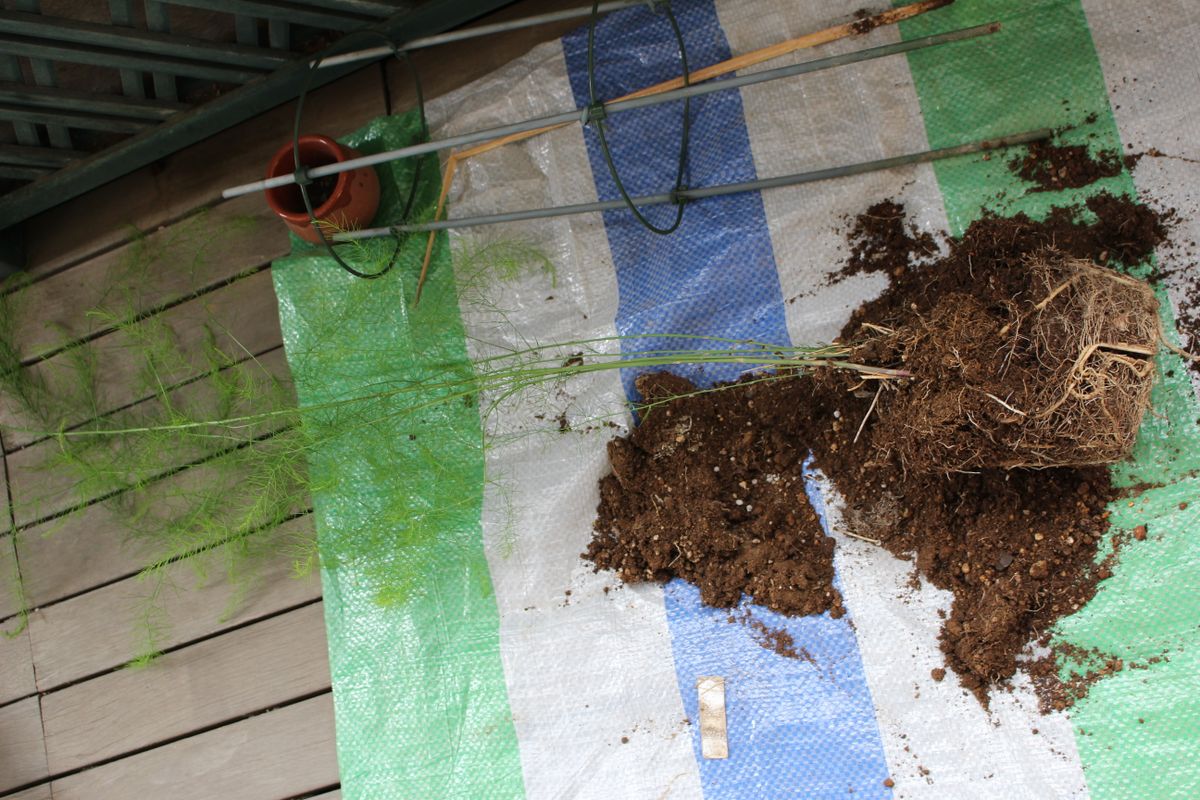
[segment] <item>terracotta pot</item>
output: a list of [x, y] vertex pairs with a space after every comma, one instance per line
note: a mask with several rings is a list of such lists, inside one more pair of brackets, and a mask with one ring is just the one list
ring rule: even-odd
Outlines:
[[[375, 215], [379, 205], [380, 187], [377, 175], [372, 167], [364, 167], [313, 180], [307, 187], [315, 217], [340, 231], [368, 226]], [[293, 184], [266, 190], [268, 205], [294, 233], [309, 242], [319, 243], [320, 239], [310, 223], [299, 188]], [[356, 158], [361, 154], [325, 136], [307, 135], [299, 139], [300, 160], [303, 165], [311, 168]], [[268, 164], [267, 178], [290, 174], [294, 171], [293, 147], [290, 141], [279, 149]], [[325, 230], [327, 237], [333, 230]]]

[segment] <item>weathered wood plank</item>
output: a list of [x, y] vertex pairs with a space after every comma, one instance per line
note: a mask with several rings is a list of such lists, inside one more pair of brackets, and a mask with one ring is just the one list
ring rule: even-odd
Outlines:
[[[285, 104], [140, 170], [34, 217], [27, 223], [28, 271], [36, 276], [51, 273], [129, 239], [129, 225], [147, 232], [218, 200], [223, 188], [262, 177], [271, 154], [292, 137], [295, 106], [290, 97]], [[387, 111], [380, 68], [373, 65], [312, 93], [305, 103], [304, 132], [342, 136]], [[256, 196], [265, 207], [261, 194]]]
[[308, 800], [341, 800], [342, 796], [340, 789], [336, 789], [329, 792], [313, 796]]
[[[31, 645], [28, 630], [24, 630], [14, 638], [0, 637], [0, 704], [8, 703], [19, 698], [29, 697], [36, 692]], [[0, 740], [4, 735], [3, 730], [0, 730]]]
[[[11, 795], [5, 795], [3, 800], [53, 800], [49, 783], [45, 783]], [[326, 797], [322, 794], [321, 798]]]
[[17, 570], [15, 538], [6, 526], [5, 533], [0, 534], [0, 620], [6, 620], [19, 610], [21, 602], [21, 594], [23, 590]]
[[[152, 558], [150, 547], [133, 542], [127, 543], [123, 534], [124, 526], [117, 514], [108, 505], [95, 505], [80, 513], [21, 532], [16, 535], [16, 549], [23, 561], [28, 560], [22, 570], [27, 601], [31, 607], [36, 607], [88, 589], [117, 577], [134, 573]], [[0, 619], [16, 612], [15, 599], [0, 596]]]
[[[7, 455], [15, 521], [18, 527], [91, 501], [108, 493], [108, 486], [81, 483], [79, 471], [63, 464], [63, 448], [56, 439], [47, 439]], [[182, 386], [169, 393], [171, 408], [188, 410], [189, 416], [200, 419], [247, 415], [270, 410], [255, 407], [253, 398], [241, 398], [227, 409], [222, 409], [219, 393], [212, 380], [202, 379]], [[135, 465], [137, 478], [145, 479], [158, 475], [212, 453], [212, 447], [221, 445], [208, 439], [180, 437], [170, 448], [140, 453], [142, 460]], [[283, 349], [279, 347], [256, 359], [249, 359], [222, 372], [223, 382], [237, 378], [264, 383], [276, 379], [290, 397], [290, 374]], [[122, 438], [90, 440], [86, 456], [91, 464], [103, 464], [109, 455], [119, 463], [118, 451], [123, 443]], [[247, 438], [267, 434], [287, 423], [287, 417], [281, 416], [239, 429], [238, 434]], [[151, 398], [130, 409], [133, 419], [149, 415], [157, 406], [158, 398]]]
[[[146, 593], [152, 588], [135, 576], [31, 612], [29, 629], [38, 688], [41, 692], [123, 665], [147, 650], [147, 630], [139, 624], [147, 607]], [[162, 613], [156, 618], [165, 621], [165, 629], [157, 630], [156, 647], [166, 649], [320, 597], [320, 581], [316, 575], [293, 578], [291, 562], [285, 553], [266, 559], [244, 598], [239, 595], [243, 588], [226, 582], [223, 576], [211, 576], [210, 582], [197, 587], [195, 575], [184, 565], [172, 569], [176, 587], [167, 587], [159, 596], [154, 608]], [[311, 515], [293, 519], [265, 536], [311, 536]], [[232, 614], [226, 618], [221, 615], [232, 604]]]
[[24, 359], [39, 357], [105, 329], [106, 322], [84, 312], [98, 307], [131, 318], [200, 292], [289, 253], [287, 231], [259, 196], [248, 196], [223, 203], [102, 254], [22, 290], [12, 304], [18, 317], [16, 346]]
[[[162, 552], [144, 539], [130, 536], [128, 512], [109, 503], [99, 503], [63, 517], [17, 533], [16, 548], [22, 567], [26, 597], [31, 607], [43, 606], [137, 572], [156, 558], [162, 557]], [[197, 491], [207, 494], [238, 482], [243, 475], [218, 461], [185, 470], [146, 487], [144, 499], [166, 509], [195, 501], [193, 494]], [[12, 598], [0, 598], [0, 619], [15, 611]], [[232, 525], [240, 521], [232, 516], [238, 510], [231, 510], [228, 519], [216, 515], [213, 520]], [[298, 513], [305, 511], [308, 498], [297, 498], [300, 502], [291, 511]]]
[[338, 775], [335, 749], [332, 697], [329, 693], [54, 781], [52, 785], [55, 800], [128, 800], [132, 798], [170, 798], [174, 800], [260, 800], [295, 796], [337, 783]]
[[0, 792], [44, 779], [48, 776], [46, 753], [44, 747], [39, 702], [38, 697], [33, 697], [0, 708]]
[[[174, 307], [152, 318], [170, 327], [177, 345], [178, 359], [172, 353], [171, 363], [161, 366], [158, 379], [166, 385], [174, 385], [208, 370], [209, 338], [226, 353], [261, 353], [282, 343], [275, 297], [269, 270], [265, 270]], [[143, 372], [145, 365], [145, 346], [139, 347], [128, 332], [118, 330], [84, 346], [93, 353], [97, 388], [94, 408], [87, 411], [80, 410], [65, 421], [67, 425], [82, 423], [94, 416], [137, 402], [154, 394], [149, 379]], [[0, 396], [0, 424], [5, 426], [5, 445], [10, 451], [43, 438], [45, 424], [31, 417], [12, 397]], [[76, 355], [68, 351], [26, 368], [44, 381], [52, 395], [70, 396], [80, 384]]]
[[[0, 636], [0, 704], [9, 703], [19, 698], [29, 697], [36, 692], [31, 644], [28, 629], [11, 638]], [[21, 587], [17, 585], [19, 578], [14, 537], [7, 533], [0, 533], [0, 620], [19, 612]], [[4, 531], [9, 530], [7, 500], [4, 485], [4, 470], [0, 467], [0, 504], [5, 507], [0, 513]], [[8, 735], [0, 716], [0, 784], [4, 783], [5, 743]], [[15, 620], [10, 620], [6, 627], [12, 628], [20, 624]]]
[[[9, 503], [9, 499], [7, 477], [7, 467], [2, 452], [0, 454], [0, 532], [7, 531], [11, 528], [12, 523], [11, 508]], [[0, 451], [4, 449], [0, 447]]]
[[317, 603], [167, 654], [142, 670], [120, 670], [43, 696], [42, 702], [47, 758], [51, 774], [58, 774], [126, 754], [187, 733], [236, 719], [331, 687], [322, 604]]
[[[6, 467], [0, 454], [0, 620], [4, 620], [19, 610], [23, 588], [16, 558], [15, 538], [12, 534], [12, 520], [6, 481]], [[0, 677], [0, 687], [4, 680]]]

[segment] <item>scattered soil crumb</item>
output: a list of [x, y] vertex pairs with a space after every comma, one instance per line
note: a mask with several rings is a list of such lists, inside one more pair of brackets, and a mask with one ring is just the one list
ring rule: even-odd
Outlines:
[[1023, 180], [1036, 184], [1032, 191], [1052, 191], [1083, 187], [1103, 178], [1115, 176], [1121, 173], [1126, 165], [1119, 152], [1112, 150], [1105, 150], [1093, 155], [1086, 145], [1061, 145], [1044, 141], [1031, 143], [1024, 155], [1019, 155], [1008, 162], [1009, 168]]
[[935, 668], [931, 670], [931, 676], [933, 680], [939, 682], [943, 681], [946, 675], [946, 670], [943, 668]]
[[902, 277], [905, 272], [938, 252], [936, 240], [930, 233], [922, 231], [914, 224], [908, 223], [904, 207], [894, 200], [888, 199], [875, 204], [851, 220], [846, 236], [850, 249], [850, 254], [845, 265], [826, 280], [828, 285], [836, 284], [852, 276], [863, 274], [884, 273], [892, 277]]
[[[1126, 666], [1123, 660], [1094, 648], [1086, 649], [1067, 643], [1055, 644], [1055, 654], [1032, 661], [1027, 668], [1038, 695], [1042, 712], [1062, 711], [1087, 696], [1091, 688], [1101, 680], [1124, 670]], [[1038, 643], [1044, 647], [1050, 641], [1045, 634]], [[1062, 674], [1063, 661], [1067, 664], [1066, 677]]]
[[[1180, 332], [1182, 346], [1191, 353], [1200, 353], [1200, 276], [1194, 268], [1195, 261], [1188, 259], [1186, 267], [1171, 274], [1168, 278], [1178, 300], [1178, 311], [1176, 322]], [[1200, 376], [1200, 360], [1190, 359], [1186, 361], [1190, 371], [1195, 375]]]
[[764, 648], [774, 651], [776, 654], [790, 658], [800, 658], [800, 654], [796, 648], [794, 638], [786, 630], [768, 628], [762, 621], [755, 620], [750, 624], [759, 635], [758, 641]]
[[[1127, 170], [1133, 170], [1140, 162], [1144, 158], [1166, 159], [1171, 160], [1194, 164], [1200, 164], [1200, 159], [1196, 159], [1183, 156], [1168, 154], [1156, 148], [1152, 147], [1141, 152], [1129, 153], [1124, 156], [1123, 162]], [[1132, 148], [1134, 144], [1130, 143], [1128, 147]]]
[[649, 409], [640, 425], [627, 436], [611, 439], [607, 447], [613, 472], [601, 480], [595, 535], [584, 555], [600, 569], [614, 569], [625, 582], [660, 581], [681, 577], [699, 588], [703, 603], [729, 609], [745, 597], [788, 616], [829, 613], [836, 618], [845, 614], [840, 593], [832, 586], [834, 540], [825, 535], [805, 491], [801, 469], [806, 450], [803, 433], [807, 422], [797, 411], [793, 396], [766, 388], [793, 385], [793, 381], [748, 385], [741, 391], [692, 394], [696, 387], [685, 379], [665, 373], [640, 375], [635, 386], [649, 405], [671, 399], [669, 405]]

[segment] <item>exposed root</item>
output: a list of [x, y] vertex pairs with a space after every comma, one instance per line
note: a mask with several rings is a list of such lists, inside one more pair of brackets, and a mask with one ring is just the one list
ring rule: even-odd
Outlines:
[[[896, 360], [915, 376], [911, 384], [887, 400], [888, 407], [879, 414], [878, 439], [897, 449], [904, 466], [919, 472], [966, 471], [982, 468], [1077, 466], [1112, 463], [1131, 452], [1156, 376], [1154, 356], [1166, 343], [1161, 333], [1157, 301], [1149, 284], [1084, 260], [1070, 258], [1048, 249], [1028, 257], [1029, 288], [1003, 304], [987, 305], [972, 294], [948, 294], [925, 316], [891, 330], [873, 325], [861, 348], [878, 362]], [[901, 424], [905, 430], [887, 430]]]

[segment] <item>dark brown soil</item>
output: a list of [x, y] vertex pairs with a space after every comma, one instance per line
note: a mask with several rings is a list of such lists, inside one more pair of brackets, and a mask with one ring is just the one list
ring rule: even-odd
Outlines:
[[883, 273], [893, 277], [900, 277], [910, 268], [937, 254], [938, 250], [936, 241], [932, 235], [919, 229], [916, 225], [908, 224], [903, 206], [890, 199], [875, 204], [852, 220], [846, 236], [851, 251], [844, 266], [828, 278], [828, 284], [837, 283], [851, 276], [860, 274]]
[[[698, 585], [705, 603], [729, 608], [744, 595], [785, 614], [842, 613], [841, 599], [831, 584], [833, 541], [823, 535], [803, 489], [802, 463], [808, 451], [845, 498], [847, 528], [914, 562], [917, 571], [934, 585], [952, 592], [955, 599], [940, 636], [947, 666], [986, 704], [987, 691], [1014, 676], [1020, 653], [1060, 618], [1087, 603], [1110, 568], [1096, 563], [1097, 546], [1108, 529], [1106, 506], [1116, 495], [1105, 467], [1022, 470], [985, 469], [951, 474], [907, 472], [876, 433], [886, 425], [889, 403], [874, 400], [879, 384], [842, 372], [821, 372], [807, 378], [785, 375], [728, 390], [681, 397], [694, 387], [672, 376], [643, 376], [638, 386], [649, 399], [675, 398], [654, 407], [629, 437], [609, 443], [614, 473], [603, 480], [595, 538], [586, 554], [600, 568], [616, 569], [626, 581], [666, 580], [677, 575]], [[1044, 221], [988, 216], [972, 224], [960, 239], [950, 241], [947, 256], [914, 267], [914, 249], [905, 236], [884, 238], [896, 248], [872, 261], [908, 261], [884, 294], [858, 308], [842, 332], [844, 342], [861, 338], [864, 322], [895, 329], [930, 314], [945, 298], [966, 297], [987, 310], [1030, 290], [1026, 255], [1053, 246], [1070, 257], [1132, 265], [1146, 258], [1167, 234], [1162, 217], [1127, 198], [1099, 194], [1081, 208], [1054, 209]], [[904, 219], [875, 213], [895, 229], [906, 230]], [[887, 393], [903, 393], [905, 384], [890, 384]], [[859, 219], [853, 231], [876, 223]]]
[[[1046, 712], [1064, 710], [1088, 695], [1092, 687], [1104, 679], [1124, 670], [1145, 670], [1170, 659], [1167, 650], [1141, 661], [1128, 661], [1095, 648], [1086, 649], [1067, 643], [1057, 645], [1058, 654], [1064, 658], [1070, 667], [1063, 675], [1058, 661], [1052, 658], [1043, 658], [1029, 664], [1027, 668], [1038, 694], [1042, 710]], [[1049, 637], [1045, 635], [1039, 644], [1044, 646]]]
[[1120, 152], [1114, 151], [1102, 151], [1093, 155], [1086, 145], [1058, 145], [1043, 141], [1030, 144], [1025, 155], [1019, 155], [1008, 162], [1010, 169], [1023, 179], [1037, 185], [1033, 191], [1052, 191], [1083, 187], [1102, 178], [1115, 176], [1122, 172], [1124, 165]]
[[1044, 658], [1031, 663], [1027, 668], [1038, 693], [1043, 712], [1064, 710], [1087, 695], [1091, 688], [1101, 680], [1124, 669], [1126, 664], [1119, 658], [1109, 656], [1094, 648], [1088, 650], [1068, 643], [1058, 644], [1058, 652], [1076, 667], [1065, 677], [1060, 675], [1060, 666], [1055, 658]]
[[[1033, 638], [1059, 618], [1079, 608], [1093, 596], [1099, 576], [1094, 561], [1096, 547], [1107, 529], [1106, 503], [1114, 494], [1105, 468], [1033, 470], [983, 470], [975, 475], [956, 473], [945, 476], [900, 475], [894, 464], [863, 465], [864, 452], [850, 444], [820, 461], [846, 499], [848, 526], [858, 533], [877, 539], [897, 556], [915, 555], [916, 569], [936, 586], [954, 592], [954, 601], [940, 638], [947, 664], [983, 702], [990, 687], [1011, 677], [1017, 669], [1017, 656]], [[854, 413], [866, 412], [859, 403]]]
[[805, 660], [815, 664], [815, 660], [811, 653], [803, 647], [797, 649], [794, 637], [784, 629], [770, 627], [760, 620], [753, 617], [749, 610], [745, 610], [740, 616], [731, 615], [726, 619], [730, 623], [740, 623], [748, 627], [753, 633], [755, 639], [760, 646], [777, 654], [785, 657]]
[[[947, 663], [982, 700], [989, 686], [1013, 676], [1021, 649], [1059, 618], [1088, 602], [1105, 570], [1095, 563], [1096, 546], [1107, 530], [1106, 504], [1116, 495], [1106, 469], [981, 470], [976, 474], [923, 475], [901, 471], [895, 459], [880, 456], [887, 443], [872, 440], [873, 423], [856, 444], [849, 433], [814, 423], [824, 437], [811, 439], [818, 463], [846, 498], [848, 524], [898, 554], [915, 553], [917, 570], [936, 585], [954, 592], [955, 600], [941, 637]], [[1028, 277], [1025, 255], [1052, 246], [1072, 257], [1130, 265], [1146, 260], [1166, 235], [1166, 222], [1155, 212], [1127, 198], [1101, 194], [1088, 200], [1085, 207], [1096, 219], [1086, 222], [1083, 208], [1055, 208], [1042, 223], [1022, 215], [1012, 218], [986, 217], [971, 225], [961, 239], [951, 241], [949, 255], [935, 263], [901, 276], [882, 296], [858, 309], [842, 332], [842, 339], [853, 339], [866, 322], [893, 327], [930, 314], [944, 297], [969, 296], [987, 308], [1027, 291]], [[840, 408], [842, 419], [862, 420], [874, 393], [861, 391], [828, 395]], [[832, 374], [824, 379], [825, 392], [831, 387], [848, 388], [849, 376]]]
[[698, 586], [705, 604], [731, 608], [746, 594], [757, 603], [788, 615], [843, 614], [841, 594], [832, 586], [834, 541], [825, 535], [806, 495], [801, 466], [806, 453], [803, 418], [795, 414], [794, 399], [771, 390], [794, 382], [748, 385], [736, 392], [714, 392], [685, 396], [696, 388], [682, 378], [661, 373], [639, 377], [636, 387], [648, 403], [675, 397], [669, 404], [649, 409], [640, 425], [627, 437], [612, 439], [608, 445], [613, 472], [602, 480], [596, 533], [585, 554], [599, 568], [615, 570], [626, 582], [682, 578]]

